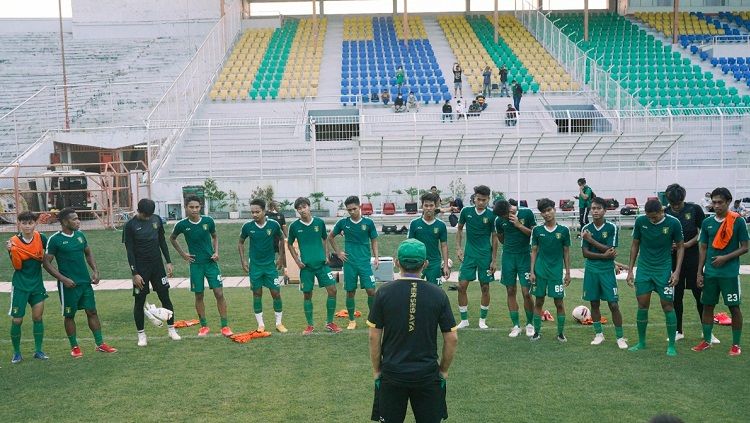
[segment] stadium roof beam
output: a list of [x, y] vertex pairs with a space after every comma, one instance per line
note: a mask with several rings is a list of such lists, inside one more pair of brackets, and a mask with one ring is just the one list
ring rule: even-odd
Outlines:
[[672, 39], [673, 44], [677, 44], [678, 42], [679, 35], [678, 31], [679, 25], [678, 27], [679, 7], [680, 3], [679, 0], [674, 0], [673, 9], [673, 29], [672, 27], [673, 41]]

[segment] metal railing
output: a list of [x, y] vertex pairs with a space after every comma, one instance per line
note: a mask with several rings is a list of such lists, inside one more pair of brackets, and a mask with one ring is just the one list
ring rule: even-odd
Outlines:
[[[151, 128], [151, 122], [159, 120], [189, 121], [208, 91], [217, 74], [221, 69], [227, 55], [231, 52], [231, 48], [241, 32], [241, 5], [239, 1], [233, 1], [226, 7], [224, 16], [217, 21], [189, 62], [167, 90], [153, 109], [144, 120], [147, 128]], [[182, 131], [176, 131], [158, 139], [154, 145], [149, 142], [148, 150], [148, 161], [152, 167], [152, 175], [157, 175], [176, 140], [182, 135]]]
[[636, 109], [644, 108], [620, 83], [612, 78], [610, 72], [600, 67], [597, 58], [589, 56], [591, 51], [584, 51], [566, 35], [561, 31], [565, 28], [559, 28], [543, 13], [538, 10], [528, 1], [523, 0], [521, 10], [516, 10], [516, 16], [530, 32], [566, 70], [574, 81], [587, 86], [599, 96], [605, 108], [618, 110], [623, 109], [631, 110]]

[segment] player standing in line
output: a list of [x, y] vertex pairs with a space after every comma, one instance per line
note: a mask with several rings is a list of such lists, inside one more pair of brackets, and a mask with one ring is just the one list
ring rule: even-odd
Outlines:
[[[289, 226], [289, 234], [288, 241], [290, 252], [300, 270], [300, 288], [303, 293], [304, 305], [304, 311], [307, 323], [302, 335], [311, 335], [314, 329], [312, 294], [316, 277], [318, 286], [327, 290], [326, 309], [327, 313], [326, 322], [326, 330], [337, 334], [342, 331], [333, 321], [336, 305], [336, 299], [337, 291], [333, 275], [328, 266], [328, 254], [326, 242], [327, 234], [326, 226], [322, 219], [312, 216], [310, 209], [310, 202], [308, 198], [300, 197], [295, 200], [294, 207], [301, 217]], [[298, 239], [299, 254], [293, 244]]]
[[[458, 302], [461, 321], [457, 326], [458, 330], [469, 326], [468, 315], [468, 303], [467, 290], [469, 282], [478, 279], [480, 283], [481, 293], [479, 329], [487, 329], [486, 318], [488, 313], [490, 301], [490, 288], [489, 283], [494, 280], [494, 273], [496, 269], [497, 239], [493, 234], [494, 230], [494, 216], [487, 207], [491, 193], [490, 188], [484, 185], [474, 186], [474, 206], [465, 207], [461, 210], [457, 227], [456, 244], [457, 258], [462, 261], [459, 274]], [[464, 253], [463, 229], [466, 224], [467, 229], [466, 234], [465, 251]]]
[[[638, 304], [637, 323], [639, 342], [628, 351], [638, 351], [646, 348], [646, 333], [651, 294], [655, 290], [660, 297], [662, 308], [665, 314], [668, 339], [667, 355], [673, 356], [677, 355], [675, 346], [676, 320], [673, 303], [674, 287], [679, 281], [684, 251], [682, 228], [677, 219], [664, 213], [661, 203], [657, 200], [649, 200], [645, 205], [645, 215], [635, 219], [627, 280], [628, 285], [632, 287], [635, 279], [635, 287]], [[676, 251], [675, 271], [671, 271], [672, 263], [671, 254], [674, 247]], [[636, 263], [638, 257], [638, 276], [634, 279], [633, 268]]]
[[[544, 225], [533, 227], [531, 237], [531, 271], [529, 277], [531, 284], [534, 288], [535, 304], [533, 322], [535, 332], [531, 338], [532, 342], [541, 339], [541, 315], [546, 296], [553, 298], [557, 313], [557, 340], [562, 343], [567, 341], [564, 333], [565, 317], [564, 300], [564, 288], [570, 284], [570, 259], [569, 255], [570, 239], [569, 228], [557, 224], [556, 220], [555, 205], [551, 199], [544, 198], [539, 200], [537, 206], [544, 221]], [[563, 265], [565, 272], [562, 280], [563, 270]]]
[[26, 210], [17, 216], [18, 234], [9, 239], [6, 245], [14, 270], [12, 278], [11, 301], [9, 314], [12, 318], [10, 334], [14, 352], [11, 362], [15, 364], [22, 361], [20, 344], [21, 338], [21, 327], [27, 304], [31, 307], [35, 348], [34, 359], [47, 360], [48, 356], [42, 351], [42, 346], [44, 331], [43, 323], [44, 301], [48, 297], [43, 282], [41, 269], [44, 256], [44, 250], [47, 244], [47, 237], [35, 230], [38, 216]]
[[732, 345], [729, 352], [729, 356], [737, 356], [741, 354], [740, 342], [743, 318], [740, 308], [741, 300], [741, 293], [739, 275], [739, 257], [748, 251], [748, 233], [745, 221], [739, 214], [727, 211], [733, 197], [728, 189], [722, 187], [714, 189], [711, 195], [715, 216], [704, 220], [700, 236], [700, 250], [697, 279], [697, 287], [703, 287], [701, 300], [703, 304], [703, 332], [704, 340], [698, 345], [693, 347], [693, 351], [703, 351], [711, 347], [714, 309], [721, 295], [731, 312], [732, 324]]
[[[94, 257], [84, 234], [79, 231], [80, 221], [76, 212], [71, 208], [64, 208], [58, 212], [57, 218], [61, 225], [61, 230], [52, 235], [48, 240], [44, 258], [43, 266], [48, 273], [57, 279], [65, 330], [71, 347], [71, 357], [80, 358], [83, 354], [78, 344], [76, 333], [75, 313], [82, 308], [86, 313], [89, 327], [93, 334], [97, 351], [107, 353], [114, 353], [118, 351], [104, 342], [101, 330], [101, 325], [96, 308], [94, 292], [91, 284], [99, 284], [99, 274]], [[87, 265], [91, 268], [93, 275], [88, 274]], [[57, 263], [57, 268], [51, 264], [54, 259]]]
[[[163, 307], [174, 312], [174, 308], [169, 295], [170, 286], [168, 280], [173, 274], [173, 267], [166, 241], [165, 233], [161, 217], [154, 214], [156, 204], [150, 199], [140, 199], [137, 208], [137, 215], [126, 224], [123, 230], [123, 237], [132, 274], [133, 284], [134, 307], [133, 311], [138, 337], [137, 346], [147, 346], [147, 339], [144, 329], [144, 307], [149, 290], [149, 284], [154, 288]], [[182, 339], [174, 328], [174, 314], [168, 320], [168, 335], [174, 341]], [[162, 259], [162, 254], [166, 261], [166, 271]]]
[[502, 198], [494, 204], [493, 212], [497, 217], [495, 221], [496, 236], [499, 243], [503, 244], [501, 260], [501, 283], [506, 287], [508, 308], [513, 327], [508, 337], [517, 337], [521, 332], [519, 317], [519, 307], [516, 296], [517, 289], [516, 278], [521, 287], [526, 317], [526, 335], [530, 337], [534, 335], [533, 318], [533, 302], [529, 289], [530, 261], [530, 240], [532, 229], [536, 226], [536, 222], [533, 211], [524, 207], [519, 208]]
[[[702, 319], [703, 307], [700, 300], [702, 289], [697, 286], [696, 277], [698, 270], [699, 249], [698, 245], [700, 228], [705, 216], [703, 208], [695, 204], [685, 202], [686, 190], [678, 184], [671, 184], [666, 189], [664, 193], [670, 205], [665, 209], [665, 213], [678, 219], [682, 227], [684, 242], [684, 255], [678, 283], [675, 287], [674, 294], [674, 306], [677, 323], [676, 341], [684, 338], [683, 329], [683, 299], [686, 288], [690, 289], [695, 299], [699, 319]], [[672, 271], [676, 268], [676, 250], [672, 251]], [[719, 343], [718, 339], [712, 335], [712, 343]]]
[[[379, 264], [377, 236], [377, 230], [373, 221], [369, 218], [361, 215], [360, 202], [358, 196], [350, 196], [343, 202], [350, 217], [339, 219], [328, 236], [329, 243], [335, 254], [343, 261], [344, 287], [347, 294], [346, 305], [349, 317], [348, 330], [356, 330], [355, 309], [355, 297], [358, 281], [361, 288], [365, 290], [367, 294], [368, 310], [372, 305], [375, 293], [375, 279], [372, 271], [371, 260], [376, 269]], [[335, 241], [336, 235], [343, 235], [345, 239], [344, 251], [340, 251]]]
[[619, 239], [619, 233], [617, 226], [605, 220], [606, 208], [606, 201], [599, 197], [593, 197], [591, 207], [591, 214], [594, 222], [584, 225], [581, 234], [582, 239], [581, 243], [582, 255], [586, 258], [583, 283], [583, 300], [591, 302], [591, 314], [595, 335], [591, 345], [599, 345], [605, 340], [602, 327], [600, 305], [602, 299], [606, 301], [612, 314], [612, 318], [615, 329], [617, 346], [621, 349], [627, 349], [628, 345], [623, 335], [622, 316], [619, 306], [619, 300], [617, 283], [615, 275], [615, 260]]
[[[181, 220], [176, 224], [170, 237], [170, 241], [173, 247], [184, 260], [189, 263], [190, 275], [190, 289], [195, 295], [195, 306], [201, 326], [197, 336], [207, 336], [210, 330], [207, 324], [204, 300], [204, 280], [208, 282], [209, 288], [213, 291], [220, 317], [221, 329], [221, 334], [226, 337], [233, 336], [232, 332], [228, 325], [226, 300], [224, 296], [221, 272], [218, 263], [219, 258], [218, 249], [218, 238], [213, 218], [201, 214], [202, 202], [198, 196], [192, 195], [185, 198], [185, 205], [187, 212], [187, 218]], [[184, 251], [177, 239], [180, 234], [184, 234], [189, 254]]]
[[447, 240], [447, 228], [444, 222], [436, 218], [440, 199], [437, 193], [427, 192], [420, 197], [422, 208], [422, 217], [416, 218], [411, 221], [408, 232], [407, 237], [419, 240], [426, 246], [428, 264], [422, 274], [422, 278], [431, 283], [439, 286], [442, 282], [442, 277], [450, 277], [450, 272], [449, 259]]
[[[253, 220], [245, 223], [242, 227], [238, 245], [238, 250], [243, 271], [249, 275], [253, 297], [253, 306], [259, 333], [265, 331], [262, 309], [262, 293], [263, 287], [267, 287], [273, 299], [276, 330], [281, 333], [287, 333], [287, 328], [282, 324], [283, 306], [280, 291], [282, 277], [278, 274], [286, 267], [286, 253], [284, 247], [284, 237], [279, 224], [274, 220], [267, 218], [265, 214], [266, 205], [264, 199], [253, 199], [250, 203], [250, 212]], [[250, 241], [248, 249], [248, 261], [244, 255], [244, 243], [248, 237]], [[274, 264], [276, 252], [274, 245], [278, 245], [279, 255]]]

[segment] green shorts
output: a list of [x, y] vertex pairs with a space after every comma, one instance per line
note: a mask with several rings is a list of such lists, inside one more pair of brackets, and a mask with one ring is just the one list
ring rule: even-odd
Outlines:
[[350, 262], [344, 262], [343, 266], [344, 280], [344, 289], [349, 292], [356, 290], [358, 281], [359, 281], [359, 286], [363, 289], [375, 289], [375, 279], [372, 270], [371, 265], [368, 263], [355, 264]]
[[27, 291], [12, 289], [11, 292], [11, 305], [8, 315], [14, 318], [21, 318], [25, 316], [26, 305], [28, 304], [32, 307], [48, 298], [46, 291], [38, 292], [35, 293]]
[[712, 277], [705, 277], [701, 298], [701, 303], [705, 305], [714, 305], [718, 304], [720, 293], [726, 306], [739, 306], [741, 303], [741, 293], [739, 277], [724, 278]]
[[208, 285], [210, 289], [221, 288], [223, 287], [221, 273], [217, 262], [211, 261], [207, 263], [190, 263], [190, 291], [196, 293], [203, 293], [205, 288], [204, 280], [208, 280]]
[[490, 271], [491, 257], [481, 258], [476, 258], [464, 257], [464, 258], [459, 271], [459, 281], [473, 281], [478, 279], [480, 283], [488, 283], [494, 280], [494, 276]]
[[78, 309], [79, 310], [96, 310], [96, 305], [94, 293], [91, 284], [79, 284], [72, 288], [65, 288], [62, 283], [58, 281], [58, 291], [60, 298], [63, 317], [74, 317]]
[[562, 280], [550, 281], [543, 280], [537, 279], [534, 290], [533, 295], [540, 298], [546, 296], [557, 299], [560, 298], [564, 298], [564, 284]]
[[421, 276], [428, 282], [439, 286], [442, 285], [442, 268], [440, 264], [435, 265], [431, 265], [426, 268]]
[[662, 301], [673, 302], [674, 292], [674, 287], [669, 286], [669, 280], [671, 276], [671, 270], [666, 270], [663, 274], [659, 275], [642, 272], [637, 272], [635, 279], [635, 290], [636, 296], [640, 296], [649, 294], [652, 292], [657, 292]]
[[321, 267], [315, 268], [306, 267], [300, 270], [300, 290], [303, 292], [310, 292], [314, 289], [315, 280], [317, 277], [319, 287], [323, 288], [331, 285], [335, 285], [336, 282], [328, 265], [322, 265]]
[[616, 278], [614, 270], [608, 271], [601, 271], [585, 270], [583, 282], [583, 294], [582, 299], [585, 301], [598, 301], [603, 300], [609, 302], [618, 302], [619, 298]]
[[279, 273], [275, 265], [271, 264], [272, 265], [256, 265], [251, 267], [249, 274], [251, 285], [251, 289], [255, 291], [264, 287], [272, 290], [280, 291], [281, 281], [279, 277]]
[[503, 253], [501, 257], [501, 283], [506, 286], [515, 286], [517, 278], [522, 287], [529, 287], [530, 259], [530, 253], [521, 254], [507, 253]]

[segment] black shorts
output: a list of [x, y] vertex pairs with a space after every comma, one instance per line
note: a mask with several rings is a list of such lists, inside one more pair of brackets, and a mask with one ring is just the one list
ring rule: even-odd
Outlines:
[[[684, 251], [685, 252], [680, 272], [680, 278], [676, 289], [697, 289], [697, 278], [699, 255], [697, 246]], [[672, 270], [675, 270], [676, 255], [672, 255]]]
[[160, 263], [156, 263], [152, 265], [145, 265], [137, 269], [139, 274], [143, 280], [144, 286], [141, 290], [133, 286], [133, 296], [139, 295], [139, 293], [147, 294], [150, 292], [149, 285], [152, 286], [154, 291], [158, 293], [169, 289], [169, 284], [166, 272], [164, 266]]
[[383, 375], [375, 384], [374, 400], [371, 416], [371, 421], [396, 422], [404, 422], [409, 401], [417, 423], [438, 423], [448, 418], [446, 398], [447, 387], [445, 379], [438, 377], [431, 382], [420, 384], [405, 384], [394, 381]]

